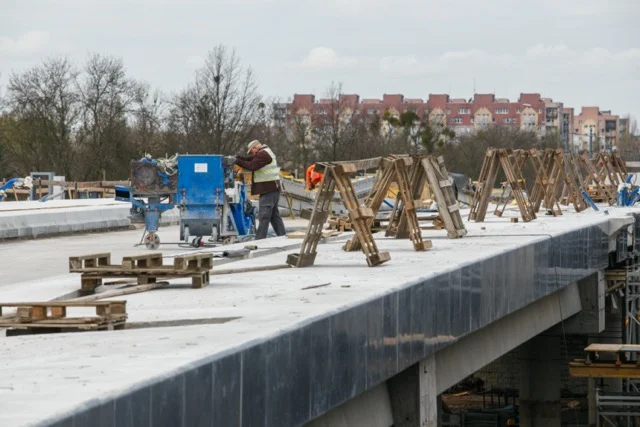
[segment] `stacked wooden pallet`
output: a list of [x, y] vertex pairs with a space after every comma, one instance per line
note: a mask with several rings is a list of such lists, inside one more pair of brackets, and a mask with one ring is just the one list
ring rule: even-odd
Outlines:
[[[127, 318], [126, 307], [126, 301], [52, 301], [48, 302], [24, 302], [0, 303], [0, 315], [1, 317], [3, 308], [17, 308], [15, 316], [4, 316], [0, 318], [0, 327], [15, 329], [46, 329], [50, 331], [59, 330], [106, 330], [123, 329]], [[69, 317], [68, 309], [88, 308], [95, 308], [95, 316]]]
[[210, 271], [212, 267], [213, 255], [210, 253], [176, 256], [172, 265], [164, 265], [162, 254], [158, 253], [124, 257], [121, 265], [111, 264], [111, 253], [100, 253], [88, 255], [69, 257], [69, 271], [73, 273], [81, 273], [81, 291], [93, 291], [102, 284], [102, 279], [116, 277], [120, 278], [127, 277], [136, 278], [139, 284], [155, 283], [159, 277], [164, 279], [185, 277], [192, 279], [192, 288], [200, 288], [208, 285]]

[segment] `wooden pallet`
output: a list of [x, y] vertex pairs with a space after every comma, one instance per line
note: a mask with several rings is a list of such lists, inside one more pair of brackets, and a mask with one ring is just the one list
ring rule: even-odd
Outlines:
[[[431, 241], [423, 241], [421, 231], [416, 213], [416, 205], [419, 201], [419, 197], [415, 198], [412, 186], [410, 182], [407, 166], [409, 166], [411, 171], [415, 170], [414, 158], [406, 156], [392, 156], [384, 159], [377, 173], [376, 182], [364, 201], [364, 208], [370, 209], [373, 216], [366, 220], [365, 224], [370, 231], [381, 228], [380, 222], [375, 219], [383, 202], [392, 184], [396, 183], [398, 190], [395, 204], [388, 221], [387, 236], [392, 228], [396, 238], [410, 238], [416, 251], [422, 251], [432, 247]], [[361, 249], [360, 241], [356, 238], [348, 241], [342, 248], [346, 251], [353, 251]], [[398, 227], [402, 227], [401, 233], [397, 233]], [[398, 211], [402, 214], [397, 215]]]
[[416, 204], [420, 204], [420, 197], [415, 197], [415, 186], [410, 185], [407, 167], [411, 165], [414, 159], [409, 158], [399, 158], [394, 160], [393, 163], [396, 174], [396, 180], [399, 191], [396, 199], [401, 201], [402, 205], [402, 211], [398, 222], [397, 237], [403, 238], [408, 235], [413, 244], [415, 251], [423, 251], [433, 246], [431, 240], [423, 241], [422, 234], [416, 213]]
[[308, 226], [301, 247], [299, 254], [290, 254], [287, 258], [287, 264], [297, 267], [303, 267], [313, 265], [317, 254], [317, 246], [322, 236], [323, 228], [330, 214], [330, 208], [335, 189], [335, 182], [330, 170], [325, 170], [321, 181], [311, 213]]
[[445, 165], [443, 157], [427, 156], [422, 158], [421, 163], [426, 173], [426, 177], [437, 204], [441, 221], [444, 223], [449, 238], [460, 238], [466, 235], [467, 231], [460, 213], [459, 206], [453, 188], [453, 182], [449, 175]]
[[160, 278], [164, 279], [186, 277], [192, 278], [192, 288], [201, 288], [208, 285], [210, 276], [209, 272], [212, 267], [213, 257], [212, 253], [203, 253], [188, 255], [176, 256], [172, 265], [164, 265], [162, 253], [123, 257], [122, 265], [112, 265], [110, 253], [93, 254], [73, 257], [69, 257], [69, 271], [73, 273], [81, 273], [81, 291], [93, 291], [102, 284], [102, 279], [117, 277], [132, 277], [137, 279], [138, 284], [154, 283]]
[[[7, 317], [0, 318], [0, 327], [19, 329], [57, 329], [96, 330], [108, 329], [106, 330], [123, 329], [127, 318], [126, 307], [126, 301], [49, 301], [47, 302], [22, 302], [0, 303], [0, 317], [3, 308], [12, 307], [18, 308], [15, 317]], [[84, 317], [67, 317], [67, 309], [72, 308], [81, 308], [90, 307], [95, 308], [96, 316]]]
[[[557, 203], [553, 200], [549, 206], [547, 199], [547, 192], [550, 182], [555, 182], [551, 177], [551, 172], [553, 161], [553, 150], [546, 150], [542, 151], [535, 149], [527, 151], [526, 157], [534, 172], [534, 178], [533, 185], [529, 192], [531, 204], [533, 208], [534, 212], [538, 213], [543, 202], [545, 202], [545, 207], [553, 212], [555, 217], [556, 213], [554, 209]], [[559, 215], [562, 212], [558, 209]]]
[[[399, 190], [396, 195], [396, 199], [390, 215], [385, 235], [388, 237], [403, 238], [408, 238], [410, 231], [408, 225], [407, 217], [406, 213], [403, 209], [399, 209], [403, 203], [404, 198], [400, 194]], [[409, 168], [407, 173], [409, 182], [408, 197], [413, 202], [416, 207], [420, 206], [422, 195], [426, 181], [424, 169], [420, 161], [420, 156], [413, 156], [411, 164], [406, 164]], [[400, 184], [397, 184], [398, 190], [400, 189]], [[405, 193], [408, 190], [404, 189]], [[430, 241], [427, 243], [430, 245]]]
[[583, 181], [575, 155], [571, 154], [564, 154], [557, 159], [561, 171], [561, 175], [564, 181], [564, 185], [560, 202], [566, 205], [573, 204], [574, 208], [577, 212], [581, 212], [587, 208], [587, 204], [582, 194], [583, 190]]
[[337, 188], [348, 212], [351, 223], [365, 255], [369, 266], [377, 266], [391, 259], [387, 252], [379, 252], [370, 230], [366, 222], [374, 217], [372, 209], [359, 205], [349, 176], [354, 174], [360, 169], [373, 169], [379, 166], [380, 159], [375, 162], [368, 160], [343, 163], [316, 163], [316, 170], [321, 169], [323, 176], [316, 198], [307, 229], [299, 254], [290, 254], [287, 258], [287, 264], [297, 267], [303, 267], [313, 265], [317, 252], [317, 245], [322, 235], [323, 228], [329, 216], [329, 207], [334, 194], [334, 189]]
[[605, 176], [609, 179], [609, 183], [617, 188], [617, 186], [625, 182], [628, 176], [628, 172], [625, 163], [617, 153], [599, 152], [594, 159], [595, 166], [600, 169], [598, 170], [600, 176]]
[[[558, 195], [558, 185], [561, 180], [561, 156], [564, 154], [562, 149], [548, 149], [544, 150], [532, 149], [530, 150], [514, 150], [514, 155], [519, 158], [517, 164], [522, 176], [526, 166], [529, 164], [533, 173], [533, 185], [527, 191], [529, 195], [529, 199], [533, 212], [537, 214], [544, 203], [545, 209], [554, 216], [562, 215], [562, 211], [559, 204]], [[523, 184], [526, 188], [526, 183], [523, 179]]]
[[576, 157], [579, 166], [585, 171], [584, 189], [588, 191], [590, 196], [594, 201], [607, 203], [611, 205], [615, 204], [617, 200], [617, 186], [607, 182], [607, 176], [596, 168], [592, 160], [588, 157], [587, 153], [584, 153]]
[[[530, 202], [522, 174], [522, 159], [514, 154], [514, 150], [508, 149], [496, 149], [490, 148], [486, 153], [479, 180], [471, 207], [469, 216], [469, 220], [482, 223], [485, 219], [492, 190], [495, 185], [499, 169], [502, 168], [506, 176], [507, 180], [506, 184], [510, 187], [511, 193], [517, 204], [523, 221], [528, 222], [536, 218], [536, 215]], [[496, 210], [494, 213], [501, 217], [502, 211]]]

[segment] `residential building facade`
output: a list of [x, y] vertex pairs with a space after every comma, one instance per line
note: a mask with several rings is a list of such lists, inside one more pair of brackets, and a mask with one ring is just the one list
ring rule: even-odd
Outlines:
[[540, 136], [557, 136], [559, 146], [566, 148], [572, 143], [579, 148], [584, 148], [584, 137], [577, 134], [588, 132], [592, 124], [597, 140], [605, 144], [615, 145], [617, 140], [618, 118], [607, 111], [601, 111], [596, 107], [584, 107], [580, 115], [575, 116], [573, 108], [565, 107], [563, 103], [549, 98], [543, 98], [539, 93], [521, 93], [516, 101], [497, 97], [493, 94], [476, 94], [471, 98], [452, 98], [447, 94], [429, 94], [426, 100], [415, 98], [406, 98], [401, 94], [384, 94], [382, 99], [362, 99], [357, 94], [343, 94], [337, 99], [317, 99], [312, 94], [295, 94], [291, 102], [276, 105], [276, 121], [281, 124], [288, 125], [303, 123], [314, 126], [331, 123], [334, 116], [347, 117], [357, 115], [366, 120], [382, 119], [384, 129], [384, 117], [399, 118], [402, 113], [412, 110], [420, 118], [434, 125], [445, 125], [455, 131], [457, 135], [473, 132], [493, 126], [504, 126], [534, 132]]
[[606, 111], [600, 110], [599, 107], [582, 107], [581, 113], [574, 116], [573, 123], [573, 142], [576, 147], [583, 150], [599, 151], [611, 149], [617, 145], [619, 133], [619, 116], [612, 114], [610, 110]]

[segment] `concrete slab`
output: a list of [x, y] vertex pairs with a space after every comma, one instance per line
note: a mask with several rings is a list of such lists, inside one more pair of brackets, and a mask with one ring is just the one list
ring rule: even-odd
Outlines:
[[[330, 242], [320, 246], [314, 267], [218, 276], [212, 276], [212, 286], [199, 290], [189, 289], [186, 281], [174, 280], [175, 287], [126, 296], [130, 322], [176, 321], [238, 317], [226, 323], [127, 330], [15, 337], [0, 339], [0, 400], [4, 409], [0, 412], [0, 425], [30, 425], [46, 420], [62, 419], [82, 409], [94, 408], [163, 379], [173, 378], [212, 361], [227, 357], [290, 332], [301, 330], [317, 321], [359, 306], [382, 296], [395, 294], [419, 284], [470, 265], [593, 226], [611, 233], [610, 220], [627, 216], [633, 209], [609, 209], [609, 213], [586, 211], [579, 214], [568, 212], [557, 218], [542, 216], [530, 223], [510, 223], [508, 219], [490, 217], [484, 224], [467, 223], [469, 234], [464, 239], [448, 240], [444, 231], [425, 231], [422, 236], [433, 241], [433, 250], [415, 253], [409, 241], [376, 237], [379, 248], [391, 253], [391, 262], [369, 269], [361, 252], [347, 253], [340, 250], [341, 242]], [[10, 276], [0, 278], [3, 300], [45, 300], [79, 288], [79, 275], [66, 274], [67, 256], [85, 253], [111, 251], [116, 261], [120, 256], [146, 251], [130, 247], [136, 240], [134, 231], [87, 236], [73, 236], [33, 242], [13, 242], [0, 245], [4, 259], [11, 261]], [[279, 252], [227, 265], [239, 269], [249, 266], [283, 264], [296, 243], [286, 238], [275, 238], [259, 242], [260, 248]], [[442, 345], [458, 338], [453, 334], [434, 338]], [[162, 249], [168, 255], [181, 252], [181, 248]], [[434, 339], [423, 334], [424, 341]], [[316, 285], [326, 286], [304, 289]]]
[[[0, 203], [0, 239], [35, 238], [54, 235], [125, 228], [132, 225], [129, 216], [130, 204], [109, 199], [78, 199], [76, 200], [53, 200], [45, 202], [33, 201], [5, 202]], [[161, 225], [174, 224], [179, 221], [179, 213], [177, 208], [164, 213], [161, 219]]]

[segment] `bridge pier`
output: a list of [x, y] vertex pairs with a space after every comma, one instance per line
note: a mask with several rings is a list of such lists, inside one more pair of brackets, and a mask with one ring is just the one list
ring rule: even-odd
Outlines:
[[436, 373], [436, 359], [434, 354], [426, 359], [420, 361], [418, 365], [419, 379], [419, 427], [438, 427], [438, 410], [439, 406], [437, 390]]
[[562, 341], [560, 336], [537, 336], [525, 344], [520, 362], [520, 426], [525, 427], [561, 427], [561, 393], [560, 370]]

